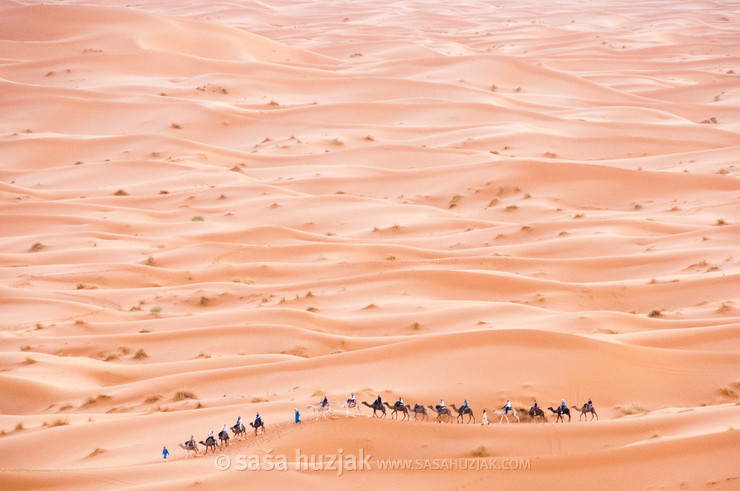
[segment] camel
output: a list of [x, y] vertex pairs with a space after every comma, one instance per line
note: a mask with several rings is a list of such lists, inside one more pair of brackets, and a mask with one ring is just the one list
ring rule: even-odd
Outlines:
[[261, 429], [261, 433], [264, 434], [265, 432], [265, 427], [264, 422], [260, 419], [256, 426], [254, 422], [250, 422], [249, 425], [254, 428], [255, 432], [255, 435], [257, 435], [259, 430]]
[[[359, 414], [360, 414], [360, 409], [359, 405], [356, 401], [352, 401], [348, 400], [339, 407], [345, 408], [346, 413], [346, 417], [350, 417], [350, 410], [353, 410], [354, 414], [353, 417]], [[338, 401], [334, 401], [338, 404], [339, 406]]]
[[373, 411], [373, 417], [380, 417], [376, 415], [376, 411], [378, 411], [382, 413], [384, 418], [386, 417], [386, 410], [382, 403], [378, 403], [377, 401], [374, 401], [372, 405], [367, 403], [368, 402], [363, 401], [362, 404], [369, 407], [374, 410]]
[[392, 416], [393, 419], [397, 419], [399, 411], [404, 415], [402, 419], [409, 419], [409, 409], [407, 405], [401, 404], [395, 404], [392, 406], [385, 402], [383, 404], [393, 411]]
[[224, 430], [223, 430], [219, 432], [218, 436], [220, 443], [220, 448], [224, 448], [224, 443], [227, 448], [229, 444], [229, 438], [228, 431]]
[[531, 422], [536, 422], [535, 417], [540, 417], [542, 420], [542, 422], [546, 422], [545, 414], [543, 410], [541, 408], [537, 407], [538, 408], [532, 407], [527, 411], [523, 409], [519, 409], [519, 411], [526, 413], [528, 413], [531, 419]]
[[234, 438], [236, 439], [240, 437], [241, 436], [242, 438], [246, 438], [246, 432], [244, 427], [242, 423], [241, 425], [234, 425], [231, 429], [234, 434]]
[[[492, 413], [500, 415], [500, 418], [499, 423], [500, 425], [505, 417], [506, 420], [508, 425], [510, 423], [509, 420], [507, 413], [502, 410], [498, 410], [494, 408], [493, 408], [491, 409]], [[515, 417], [517, 422], [519, 423], [520, 419], [518, 415], [516, 410], [512, 410], [512, 415]]]
[[549, 410], [556, 414], [557, 414], [556, 423], [560, 421], [564, 422], [563, 414], [567, 415], [569, 419], [569, 423], [571, 420], [571, 416], [570, 411], [567, 407], [563, 407], [561, 404], [560, 406], [558, 406], [557, 410], [552, 408], [553, 407], [548, 407]]
[[214, 454], [216, 450], [216, 441], [214, 437], [209, 435], [205, 441], [206, 442], [202, 441], [199, 442], [200, 444], [205, 446], [206, 448], [203, 455], [207, 454], [209, 448], [211, 448]]
[[324, 419], [326, 419], [326, 414], [324, 413], [328, 412], [332, 415], [332, 410], [330, 405], [328, 404], [324, 406], [320, 405], [316, 406], [308, 405], [307, 407], [308, 409], [312, 409], [316, 414], [316, 420], [318, 420], [319, 416], [323, 416]]
[[193, 452], [195, 454], [192, 456], [197, 456], [197, 444], [194, 439], [192, 439], [184, 443], [179, 444], [181, 448], [185, 449], [187, 451], [186, 458], [188, 458], [192, 455], [189, 453]]
[[458, 413], [457, 418], [461, 424], [466, 413], [469, 417], [468, 418], [468, 425], [472, 419], [473, 423], [476, 423], [475, 417], [471, 408], [467, 407], [460, 408], [458, 409], [455, 404], [451, 404], [452, 409]]
[[417, 421], [417, 418], [419, 414], [423, 414], [422, 418], [425, 418], [427, 422], [428, 420], [428, 414], [424, 405], [420, 404], [415, 404], [415, 405], [412, 409], [409, 405], [409, 410], [415, 414], [415, 421]]
[[264, 435], [265, 433], [265, 425], [264, 421], [260, 420], [259, 419], [259, 424], [258, 422], [256, 427], [253, 422], [250, 421], [249, 426], [253, 427], [254, 429], [254, 433], [256, 437], [258, 431]]
[[444, 407], [438, 405], [435, 407], [430, 405], [427, 407], [437, 414], [437, 418], [438, 422], [442, 423], [442, 415], [446, 416], [446, 422], [452, 423], [452, 415], [451, 411], [448, 407], [444, 406]]
[[586, 402], [581, 409], [573, 405], [572, 408], [580, 412], [579, 422], [583, 416], [587, 418], [587, 414], [590, 413], [591, 415], [591, 420], [594, 420], [594, 415], [598, 421], [598, 416], [592, 404], [590, 407]]

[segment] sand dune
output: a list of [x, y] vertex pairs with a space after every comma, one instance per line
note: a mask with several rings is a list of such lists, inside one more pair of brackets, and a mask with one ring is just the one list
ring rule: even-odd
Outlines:
[[[739, 234], [740, 16], [732, 2], [688, 0], [676, 2], [455, 2], [437, 6], [422, 1], [332, 2], [267, 1], [33, 2], [14, 0], [0, 5], [0, 374], [0, 489], [155, 489], [269, 487], [282, 489], [385, 486], [434, 489], [737, 488], [740, 408], [740, 280]], [[340, 405], [352, 391], [365, 403], [378, 397], [428, 405], [469, 401], [478, 422], [485, 407], [492, 425], [419, 422], [372, 418], [368, 407], [349, 419]], [[267, 434], [236, 441], [216, 454], [231, 458], [232, 469], [219, 472], [212, 455], [190, 459], [179, 444], [260, 412], [267, 425]], [[592, 398], [600, 419], [557, 423], [549, 410], [547, 424], [499, 423], [495, 411], [509, 398], [515, 407], [581, 405]], [[297, 456], [338, 454], [372, 454], [372, 470], [299, 470]], [[240, 458], [286, 455], [286, 471], [236, 470]], [[319, 420], [311, 408], [326, 394], [335, 413]], [[384, 459], [421, 464], [418, 468], [381, 469]], [[518, 465], [515, 470], [468, 468], [495, 461]], [[172, 462], [161, 463], [165, 444]], [[291, 422], [298, 407], [304, 423]]]

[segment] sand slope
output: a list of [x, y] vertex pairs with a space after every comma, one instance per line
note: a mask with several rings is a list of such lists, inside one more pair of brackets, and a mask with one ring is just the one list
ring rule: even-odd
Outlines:
[[[740, 168], [740, 15], [731, 1], [642, 2], [457, 2], [441, 7], [422, 2], [175, 2], [160, 0], [131, 6], [125, 2], [4, 2], [0, 7], [0, 378], [0, 488], [5, 489], [170, 489], [256, 486], [365, 489], [388, 485], [435, 489], [550, 488], [737, 488], [740, 441]], [[317, 421], [309, 406], [326, 394], [335, 406], [352, 392], [368, 403], [379, 394], [390, 403], [401, 395], [407, 403], [469, 402], [478, 418], [485, 407], [493, 426], [405, 422], [343, 415]], [[193, 433], [198, 440], [240, 415], [249, 422], [259, 410], [268, 425], [268, 434], [238, 442], [222, 452], [236, 462], [240, 456], [288, 455], [292, 468], [283, 472], [216, 470], [213, 457], [189, 459], [178, 445]], [[600, 421], [563, 423], [500, 425], [491, 411], [510, 399], [518, 407], [557, 405], [563, 397], [573, 406], [593, 398]], [[379, 459], [518, 459], [526, 470], [429, 469], [380, 470]], [[294, 453], [321, 455], [372, 453], [374, 469], [362, 472], [296, 471]], [[172, 462], [161, 463], [161, 446], [170, 448]], [[292, 424], [294, 407], [302, 411], [304, 424]]]

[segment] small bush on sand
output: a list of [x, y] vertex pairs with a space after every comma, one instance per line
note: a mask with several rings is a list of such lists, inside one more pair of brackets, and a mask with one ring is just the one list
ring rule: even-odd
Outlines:
[[176, 392], [173, 398], [173, 400], [178, 401], [190, 399], [197, 399], [196, 395], [191, 391], [187, 390], [181, 390]]
[[622, 415], [628, 415], [643, 414], [647, 412], [647, 409], [638, 404], [633, 403], [624, 405], [617, 406]]
[[66, 417], [58, 417], [50, 424], [48, 425], [51, 427], [55, 427], [60, 426], [69, 425], [69, 419]]
[[472, 453], [473, 457], [485, 457], [489, 455], [488, 451], [484, 445], [480, 445], [479, 447], [475, 449]]

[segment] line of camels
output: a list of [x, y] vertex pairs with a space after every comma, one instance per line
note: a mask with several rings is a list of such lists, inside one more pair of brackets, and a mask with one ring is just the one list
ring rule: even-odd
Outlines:
[[[228, 447], [230, 438], [229, 434], [227, 430], [221, 430], [218, 434], [219, 443], [216, 442], [216, 438], [210, 434], [204, 441], [196, 442], [192, 435], [190, 440], [178, 445], [187, 451], [186, 459], [192, 455], [197, 457], [199, 443], [205, 447], [204, 455], [208, 453], [209, 449], [215, 454], [217, 445], [221, 449]], [[243, 424], [238, 424], [229, 428], [234, 435], [235, 440], [241, 438], [246, 440], [246, 430]], [[254, 430], [255, 436], [259, 434], [265, 434], [265, 423], [260, 419], [257, 423], [251, 422], [249, 424]]]
[[[429, 415], [426, 408], [436, 415], [437, 421], [451, 423], [455, 421], [463, 424], [467, 415], [467, 423], [476, 423], [476, 418], [472, 409], [468, 406], [458, 408], [454, 403], [449, 406], [414, 404], [414, 405], [398, 403], [392, 405], [385, 402], [381, 403], [377, 400], [370, 404], [364, 401], [361, 404], [373, 409], [373, 417], [385, 418], [390, 411], [392, 419], [398, 419], [400, 414], [402, 420], [410, 420], [410, 414], [414, 413], [414, 421], [429, 421]], [[218, 444], [215, 437], [210, 435], [203, 441], [196, 442], [194, 438], [184, 443], [179, 443], [180, 447], [187, 451], [187, 457], [198, 454], [198, 442], [205, 447], [204, 456], [210, 450], [215, 454], [217, 446], [221, 449], [228, 447], [230, 438], [228, 431], [223, 430], [218, 433]], [[546, 422], [545, 413], [541, 408], [532, 406], [529, 410], [521, 409], [512, 409], [512, 415], [517, 422], [521, 422], [518, 413], [528, 414], [531, 422], [541, 421]], [[598, 420], [598, 414], [593, 406], [586, 403], [581, 407], [571, 406], [580, 413], [579, 421], [584, 418], [589, 421], [594, 419]], [[339, 406], [345, 409], [346, 417], [361, 415], [360, 406], [356, 401], [349, 400]], [[326, 420], [326, 413], [333, 414], [332, 404], [320, 404], [316, 406], [306, 406], [315, 412], [317, 421], [322, 415]], [[564, 422], [564, 414], [571, 420], [571, 414], [568, 407], [560, 405], [556, 408], [548, 407], [547, 409], [556, 414], [556, 422]], [[234, 435], [234, 439], [246, 439], [246, 428], [242, 425], [234, 425], [230, 429]], [[255, 436], [266, 431], [263, 421], [259, 420], [258, 425], [252, 422], [248, 423], [254, 430]], [[491, 413], [500, 415], [499, 424], [505, 420], [510, 423], [507, 411], [491, 408]]]
[[[449, 406], [414, 404], [414, 405], [398, 403], [392, 405], [387, 402], [380, 402], [376, 400], [372, 404], [362, 401], [362, 405], [369, 407], [373, 410], [373, 417], [386, 417], [389, 409], [392, 419], [398, 419], [400, 414], [402, 420], [410, 420], [410, 414], [414, 414], [414, 421], [429, 421], [429, 416], [427, 409], [436, 414], [437, 422], [455, 422], [464, 423], [467, 415], [467, 423], [476, 423], [475, 415], [472, 409], [468, 406], [458, 408], [454, 403]], [[519, 412], [527, 414], [531, 422], [546, 421], [545, 413], [541, 408], [532, 406], [529, 410], [521, 409], [516, 410], [512, 409], [512, 416], [520, 423]], [[572, 408], [580, 413], [579, 421], [585, 418], [589, 421], [588, 417], [590, 413], [590, 420], [598, 419], [598, 415], [592, 404], [584, 403], [582, 407], [572, 406]], [[571, 413], [568, 407], [560, 405], [555, 408], [550, 407], [546, 408], [556, 415], [556, 422], [564, 422], [564, 414], [571, 422]], [[348, 400], [340, 406], [345, 409], [347, 416], [360, 414], [360, 407], [356, 401]], [[326, 420], [326, 413], [333, 413], [331, 405], [307, 406], [316, 413], [316, 421], [322, 415]], [[502, 409], [491, 408], [491, 413], [500, 415], [499, 424], [505, 419], [510, 424], [508, 413]]]

